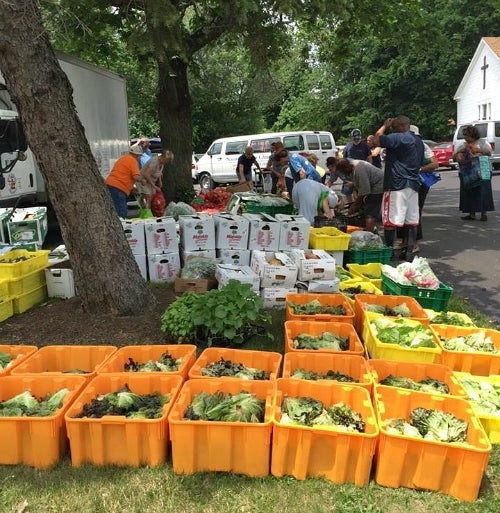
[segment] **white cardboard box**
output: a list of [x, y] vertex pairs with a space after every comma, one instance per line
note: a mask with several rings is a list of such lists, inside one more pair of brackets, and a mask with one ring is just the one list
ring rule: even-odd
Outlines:
[[220, 263], [225, 264], [230, 264], [242, 266], [249, 266], [250, 262], [251, 250], [245, 249], [216, 249], [216, 256]]
[[174, 253], [179, 251], [179, 244], [175, 218], [171, 217], [163, 217], [157, 218], [145, 219], [144, 225], [145, 229], [145, 236], [147, 253], [149, 254]]
[[302, 249], [307, 249], [309, 244], [309, 233], [311, 225], [307, 219], [302, 216], [297, 216], [285, 214], [276, 214], [275, 217], [280, 223], [280, 229], [279, 250]]
[[197, 250], [193, 251], [188, 251], [181, 247], [180, 251], [181, 261], [181, 265], [184, 266], [186, 261], [190, 257], [202, 257], [216, 260], [216, 249]]
[[246, 283], [250, 284], [252, 289], [257, 293], [259, 292], [260, 284], [260, 276], [252, 270], [249, 266], [242, 266], [227, 264], [218, 264], [216, 268], [215, 276], [221, 289], [224, 286], [232, 279], [239, 281], [242, 283]]
[[[289, 256], [281, 252], [270, 252], [255, 250], [252, 253], [250, 267], [260, 276], [261, 282], [260, 284], [262, 288], [269, 287], [275, 287], [290, 288], [294, 286], [297, 279], [297, 266]], [[276, 259], [280, 261], [283, 265], [273, 265], [269, 260]]]
[[242, 216], [249, 220], [250, 225], [249, 236], [248, 249], [254, 250], [271, 251], [277, 251], [279, 248], [280, 224], [274, 217], [266, 214], [260, 214], [246, 213]]
[[286, 304], [286, 298], [287, 294], [294, 294], [298, 293], [297, 288], [291, 288], [272, 287], [268, 288], [262, 288], [260, 292], [261, 296], [264, 301], [264, 308], [285, 308]]
[[9, 239], [11, 244], [28, 243], [36, 243], [42, 245], [47, 234], [48, 230], [47, 211], [47, 207], [30, 207], [28, 208], [19, 208], [15, 210], [7, 224]]
[[142, 278], [147, 281], [148, 279], [147, 258], [146, 254], [140, 254], [142, 255], [134, 254], [134, 258], [139, 268]]
[[67, 260], [53, 265], [45, 269], [45, 275], [47, 287], [48, 297], [53, 298], [62, 298], [67, 299], [75, 296], [76, 294], [74, 282], [73, 272], [70, 261]]
[[245, 249], [248, 247], [249, 231], [249, 220], [240, 215], [226, 214], [221, 213], [213, 216], [215, 224], [216, 242], [216, 248], [227, 249]]
[[[286, 252], [296, 264], [298, 268], [298, 280], [305, 281], [323, 279], [333, 279], [337, 276], [335, 274], [336, 262], [334, 257], [324, 250], [303, 250], [295, 249], [290, 251]], [[318, 258], [306, 258], [308, 254], [313, 254]]]
[[207, 214], [200, 213], [195, 215], [183, 215], [179, 216], [180, 241], [182, 246], [186, 251], [207, 250], [215, 250], [215, 225], [213, 217]]
[[122, 225], [125, 235], [133, 254], [136, 255], [145, 255], [146, 252], [145, 241], [144, 219], [132, 219], [130, 220], [122, 220]]
[[336, 263], [336, 265], [341, 267], [343, 266], [344, 252], [345, 251], [328, 251], [328, 254], [334, 258]]
[[308, 283], [308, 288], [307, 292], [310, 293], [327, 293], [325, 294], [338, 293], [339, 289], [340, 280], [337, 278], [329, 280], [310, 280]]
[[154, 254], [148, 256], [148, 260], [149, 280], [152, 282], [174, 282], [179, 273], [181, 267], [180, 262], [180, 257], [178, 252], [174, 253]]

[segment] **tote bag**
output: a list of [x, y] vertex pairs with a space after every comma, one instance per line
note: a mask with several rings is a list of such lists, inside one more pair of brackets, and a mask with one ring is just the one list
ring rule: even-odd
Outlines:
[[459, 172], [462, 182], [464, 189], [471, 189], [477, 187], [481, 185], [481, 181], [480, 162], [479, 157], [474, 157], [465, 155], [467, 156], [459, 163]]

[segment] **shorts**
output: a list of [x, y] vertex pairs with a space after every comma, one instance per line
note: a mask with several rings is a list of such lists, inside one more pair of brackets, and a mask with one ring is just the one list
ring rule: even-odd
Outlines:
[[374, 218], [380, 221], [382, 220], [382, 206], [383, 192], [378, 194], [373, 194], [367, 195], [364, 201], [364, 211], [365, 217], [369, 217]]
[[383, 193], [382, 208], [382, 223], [384, 227], [401, 227], [405, 225], [412, 226], [418, 226], [419, 220], [418, 192], [410, 188], [396, 191], [387, 191]]

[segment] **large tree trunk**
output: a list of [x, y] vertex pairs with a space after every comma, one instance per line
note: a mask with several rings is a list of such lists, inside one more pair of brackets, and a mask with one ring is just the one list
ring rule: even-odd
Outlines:
[[37, 2], [33, 0], [2, 0], [0, 20], [0, 66], [8, 88], [18, 109], [31, 148], [38, 162], [66, 244], [72, 261], [76, 286], [84, 308], [90, 312], [105, 312], [127, 315], [151, 308], [155, 303], [154, 297], [141, 276], [87, 141], [73, 104], [71, 85], [60, 67], [43, 28]]

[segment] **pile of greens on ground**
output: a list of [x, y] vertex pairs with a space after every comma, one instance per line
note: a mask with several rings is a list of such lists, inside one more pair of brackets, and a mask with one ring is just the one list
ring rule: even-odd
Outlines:
[[491, 383], [487, 381], [463, 377], [459, 379], [460, 383], [467, 393], [470, 400], [476, 413], [500, 417], [500, 383]]
[[295, 315], [314, 315], [318, 314], [339, 315], [346, 315], [346, 311], [344, 305], [330, 306], [326, 305], [322, 305], [319, 300], [315, 299], [307, 303], [301, 304], [296, 303], [292, 302], [288, 302], [289, 307], [290, 307]]
[[186, 410], [184, 418], [195, 421], [199, 420], [208, 421], [233, 422], [260, 423], [264, 422], [265, 406], [265, 401], [246, 391], [242, 391], [234, 395], [218, 391], [213, 394], [205, 392], [201, 392], [193, 396], [191, 403]]
[[182, 358], [173, 358], [168, 352], [164, 352], [156, 361], [150, 360], [144, 363], [139, 363], [133, 360], [130, 356], [124, 366], [124, 370], [128, 372], [176, 372], [180, 367], [182, 362]]
[[373, 319], [371, 322], [375, 335], [381, 343], [395, 344], [413, 349], [425, 347], [432, 348], [436, 347], [433, 337], [432, 331], [427, 327], [419, 323], [415, 324], [404, 318], [392, 319], [384, 317]]
[[117, 391], [99, 395], [89, 403], [84, 405], [82, 412], [73, 418], [101, 418], [108, 415], [115, 416], [124, 416], [130, 419], [154, 419], [161, 418], [163, 411], [163, 406], [170, 401], [170, 394], [162, 395], [156, 392], [143, 395], [139, 395], [131, 392], [127, 384]]
[[485, 331], [481, 330], [466, 336], [448, 337], [450, 338], [440, 337], [442, 343], [444, 348], [451, 351], [470, 352], [479, 352], [498, 353], [499, 351], [495, 346], [491, 338], [487, 335]]
[[314, 427], [332, 427], [340, 431], [353, 432], [364, 432], [365, 428], [365, 423], [361, 415], [355, 411], [348, 405], [342, 402], [337, 403], [327, 407], [320, 401], [310, 397], [285, 397], [282, 404], [281, 410], [282, 414], [280, 422], [284, 424], [293, 424]]
[[265, 371], [264, 370], [246, 366], [241, 363], [235, 363], [230, 360], [226, 360], [222, 357], [218, 360], [210, 363], [205, 367], [201, 369], [201, 373], [203, 376], [218, 377], [231, 377], [249, 380], [268, 380], [270, 376], [270, 373]]
[[422, 407], [418, 407], [411, 411], [409, 416], [409, 420], [402, 418], [389, 419], [386, 423], [386, 431], [390, 434], [409, 436], [428, 440], [451, 443], [455, 442], [464, 443], [466, 442], [468, 424], [466, 421], [459, 419], [450, 413], [439, 410], [427, 409]]
[[468, 321], [461, 316], [455, 313], [451, 312], [440, 312], [430, 319], [431, 324], [439, 324], [470, 327], [474, 326], [472, 322]]
[[448, 385], [442, 381], [427, 377], [419, 381], [414, 380], [410, 378], [401, 376], [388, 375], [385, 379], [380, 380], [379, 384], [389, 386], [409, 389], [429, 393], [448, 394], [450, 393]]
[[317, 373], [313, 371], [309, 371], [302, 368], [297, 368], [292, 372], [291, 377], [293, 378], [307, 380], [332, 380], [344, 382], [357, 382], [359, 381], [350, 376], [342, 373], [338, 371], [329, 370], [325, 373]]
[[54, 393], [46, 395], [44, 398], [38, 399], [32, 395], [30, 391], [26, 391], [10, 399], [0, 402], [0, 417], [18, 417], [22, 416], [33, 417], [48, 417], [54, 415], [56, 411], [62, 406], [64, 397], [70, 392], [67, 388], [62, 388]]
[[5, 370], [12, 364], [13, 360], [12, 355], [6, 352], [0, 352], [0, 372]]
[[364, 303], [364, 307], [366, 311], [368, 311], [382, 314], [386, 316], [401, 317], [411, 317], [411, 312], [406, 303], [404, 302], [400, 304], [393, 307], [387, 305], [383, 305], [373, 304]]
[[294, 349], [310, 350], [327, 349], [338, 351], [347, 351], [349, 348], [349, 337], [343, 337], [331, 332], [323, 332], [320, 336], [315, 336], [305, 333], [299, 334], [294, 338], [293, 343]]

